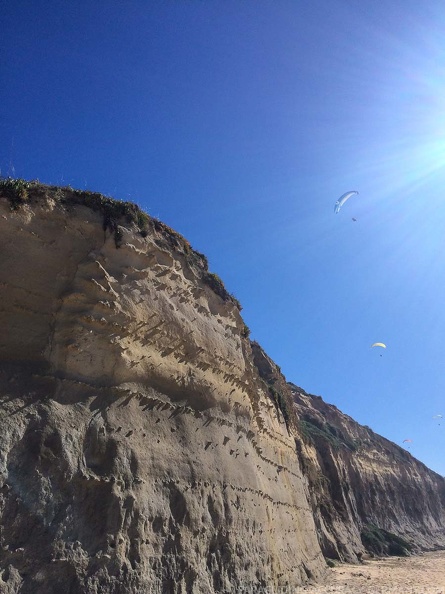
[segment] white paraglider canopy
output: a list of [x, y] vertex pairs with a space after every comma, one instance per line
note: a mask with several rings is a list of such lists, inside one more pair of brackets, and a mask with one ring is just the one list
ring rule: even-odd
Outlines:
[[352, 196], [354, 195], [358, 195], [360, 193], [357, 191], [350, 191], [345, 193], [336, 201], [334, 209], [335, 214], [337, 214], [346, 201]]

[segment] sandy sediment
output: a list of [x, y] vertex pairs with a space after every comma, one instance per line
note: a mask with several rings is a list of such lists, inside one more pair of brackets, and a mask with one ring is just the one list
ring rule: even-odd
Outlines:
[[309, 586], [298, 588], [293, 594], [305, 593], [312, 594], [445, 594], [445, 551], [437, 551], [409, 557], [397, 557], [377, 559], [366, 561], [360, 565], [344, 564], [331, 569], [323, 585]]

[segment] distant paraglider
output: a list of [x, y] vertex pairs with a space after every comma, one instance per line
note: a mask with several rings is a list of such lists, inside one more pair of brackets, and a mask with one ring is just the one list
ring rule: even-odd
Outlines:
[[[378, 347], [385, 349], [387, 348], [385, 344], [381, 342], [376, 342], [371, 345], [371, 348]], [[380, 354], [380, 357], [382, 357], [382, 354]]]
[[334, 209], [335, 215], [339, 212], [341, 208], [344, 204], [350, 197], [354, 195], [358, 195], [360, 193], [357, 191], [350, 191], [345, 193], [336, 201]]

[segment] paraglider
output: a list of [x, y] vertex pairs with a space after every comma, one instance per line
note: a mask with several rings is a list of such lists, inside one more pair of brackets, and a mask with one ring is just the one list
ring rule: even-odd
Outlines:
[[[381, 342], [376, 342], [371, 345], [371, 348], [376, 347], [384, 348], [385, 349], [387, 348], [385, 344]], [[380, 357], [382, 357], [382, 354], [380, 354]]]
[[406, 439], [402, 441], [404, 442], [402, 443], [408, 442], [412, 442], [412, 440], [410, 439]]
[[350, 191], [345, 193], [336, 201], [334, 209], [335, 214], [337, 214], [346, 201], [352, 196], [357, 194], [358, 196], [359, 192], [357, 191]]
[[352, 221], [355, 222], [357, 222], [357, 219], [353, 217], [352, 216]]
[[387, 348], [385, 344], [381, 342], [376, 342], [371, 345], [371, 348], [376, 347], [380, 347], [385, 349]]

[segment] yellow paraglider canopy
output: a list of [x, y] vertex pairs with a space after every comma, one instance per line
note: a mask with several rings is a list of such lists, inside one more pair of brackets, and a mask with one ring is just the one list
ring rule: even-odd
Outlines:
[[376, 347], [378, 346], [386, 349], [387, 348], [385, 344], [381, 342], [376, 342], [371, 345], [371, 348]]

